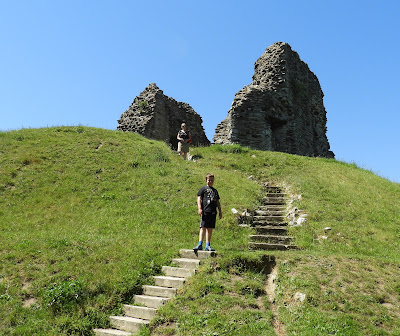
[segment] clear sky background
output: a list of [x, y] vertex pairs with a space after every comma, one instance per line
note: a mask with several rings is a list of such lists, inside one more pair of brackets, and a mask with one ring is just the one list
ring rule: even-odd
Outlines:
[[338, 160], [356, 164], [394, 182], [400, 183], [400, 165], [399, 134], [400, 114], [399, 103], [400, 81], [400, 1], [394, 0], [325, 0], [253, 0], [141, 0], [0, 0], [0, 130], [5, 131], [23, 128], [78, 125], [115, 129], [120, 116], [147, 85], [153, 82], [168, 96], [191, 105], [202, 117], [207, 137], [212, 140], [216, 126], [226, 117], [236, 92], [251, 83], [255, 62], [272, 43], [279, 41], [288, 42], [319, 79], [324, 95], [324, 104], [327, 111], [328, 140]]

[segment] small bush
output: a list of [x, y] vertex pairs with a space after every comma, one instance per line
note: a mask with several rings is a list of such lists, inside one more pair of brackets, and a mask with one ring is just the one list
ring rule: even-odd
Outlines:
[[54, 310], [58, 310], [69, 309], [80, 303], [84, 300], [84, 286], [80, 280], [67, 280], [61, 282], [52, 284], [43, 291], [42, 296], [44, 304], [53, 309]]

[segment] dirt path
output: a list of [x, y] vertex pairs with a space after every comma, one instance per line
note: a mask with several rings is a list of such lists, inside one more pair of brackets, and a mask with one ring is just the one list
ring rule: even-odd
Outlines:
[[275, 281], [277, 277], [277, 266], [275, 265], [272, 270], [270, 274], [268, 276], [266, 287], [265, 289], [270, 303], [270, 308], [272, 312], [273, 316], [273, 327], [275, 332], [277, 336], [285, 336], [286, 332], [284, 324], [278, 319], [278, 311], [277, 307], [275, 303], [275, 291], [276, 285]]

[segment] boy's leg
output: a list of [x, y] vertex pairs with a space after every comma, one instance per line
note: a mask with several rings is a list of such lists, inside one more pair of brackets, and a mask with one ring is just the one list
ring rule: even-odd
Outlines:
[[[203, 242], [204, 240], [204, 236], [206, 232], [206, 228], [205, 227], [201, 227], [200, 229], [199, 236], [199, 242]], [[206, 238], [207, 240], [208, 233], [207, 231]]]
[[205, 231], [206, 233], [206, 228], [202, 227], [201, 226], [199, 233], [199, 242], [197, 246], [192, 249], [196, 251], [198, 250], [202, 250], [202, 244], [204, 239]]
[[207, 228], [206, 237], [206, 244], [205, 251], [214, 251], [214, 249], [212, 249], [210, 243], [212, 235], [213, 229], [214, 228]]
[[209, 246], [210, 244], [211, 238], [212, 236], [213, 228], [207, 228], [206, 235], [206, 242]]

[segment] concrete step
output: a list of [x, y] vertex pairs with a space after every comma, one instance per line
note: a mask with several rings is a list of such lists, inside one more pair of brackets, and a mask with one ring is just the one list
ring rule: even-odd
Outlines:
[[286, 250], [297, 249], [297, 246], [295, 245], [274, 244], [264, 243], [263, 243], [249, 242], [249, 245], [250, 249], [257, 250]]
[[198, 268], [200, 264], [200, 260], [198, 259], [179, 258], [175, 258], [171, 260], [181, 267], [191, 269], [196, 269]]
[[258, 209], [254, 211], [255, 216], [277, 216], [284, 217], [285, 215], [285, 211], [268, 210], [264, 210]]
[[141, 288], [143, 288], [143, 294], [149, 296], [164, 297], [171, 298], [175, 296], [177, 292], [177, 288], [172, 288], [157, 286], [145, 285]]
[[214, 251], [208, 252], [210, 251], [198, 251], [195, 253], [193, 249], [181, 249], [179, 252], [180, 257], [190, 259], [197, 259], [202, 260], [210, 257], [214, 257], [216, 256], [216, 252]]
[[131, 332], [135, 332], [139, 331], [142, 327], [148, 324], [150, 322], [147, 320], [139, 319], [126, 316], [110, 316], [110, 320], [111, 324], [112, 327], [123, 331]]
[[130, 332], [122, 331], [123, 330], [111, 329], [95, 329], [93, 330], [96, 336], [129, 336], [134, 335]]
[[165, 297], [161, 297], [145, 295], [134, 295], [135, 303], [148, 307], [153, 308], [159, 308], [165, 304], [171, 298]]
[[123, 310], [125, 315], [130, 317], [147, 320], [152, 320], [155, 316], [157, 312], [157, 308], [152, 308], [139, 306], [125, 305], [123, 305]]
[[277, 244], [289, 245], [293, 242], [293, 237], [288, 236], [270, 235], [263, 235], [257, 234], [259, 235], [251, 235], [249, 236], [252, 242], [259, 242]]
[[278, 236], [276, 235], [285, 236], [287, 233], [287, 227], [285, 226], [256, 226], [252, 227], [257, 231], [258, 234], [268, 234]]
[[178, 267], [164, 266], [162, 266], [162, 271], [165, 275], [169, 276], [180, 277], [186, 278], [191, 276], [195, 274], [195, 270], [194, 269], [190, 269]]
[[183, 286], [186, 279], [184, 278], [179, 277], [163, 276], [153, 276], [155, 283], [156, 286], [166, 287], [175, 288], [180, 288]]

